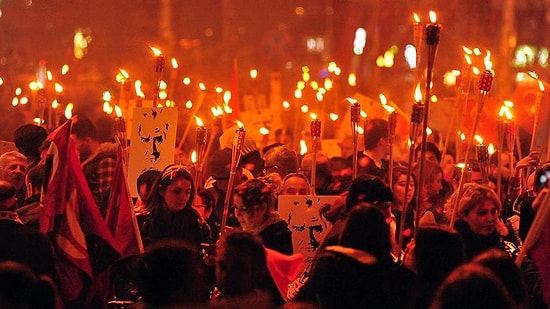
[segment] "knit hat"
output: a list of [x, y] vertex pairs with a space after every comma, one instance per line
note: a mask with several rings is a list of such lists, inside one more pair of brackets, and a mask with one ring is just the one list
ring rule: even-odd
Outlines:
[[[227, 148], [231, 149], [233, 145], [235, 133], [238, 128], [237, 126], [233, 126], [225, 131], [219, 138], [220, 148], [221, 149]], [[253, 151], [258, 150], [257, 146], [255, 142], [250, 135], [246, 134], [244, 140], [242, 147], [242, 152], [243, 156]]]

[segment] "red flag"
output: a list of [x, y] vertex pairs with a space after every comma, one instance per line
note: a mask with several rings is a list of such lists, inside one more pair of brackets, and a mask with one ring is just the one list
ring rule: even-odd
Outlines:
[[119, 144], [117, 155], [117, 161], [109, 198], [106, 219], [107, 224], [112, 234], [117, 241], [121, 248], [123, 256], [135, 255], [143, 252], [143, 247], [136, 219], [125, 172], [125, 156], [121, 145]]
[[100, 214], [99, 209], [93, 198], [81, 168], [74, 144], [70, 139], [71, 119], [49, 135], [51, 143], [46, 164], [46, 177], [48, 181], [44, 187], [42, 198], [43, 207], [40, 216], [40, 232], [50, 235], [55, 250], [57, 267], [64, 300], [72, 300], [78, 297], [86, 283], [86, 278], [91, 279], [94, 275], [90, 256], [86, 240], [87, 236], [95, 235], [116, 251], [121, 252], [115, 244], [115, 241]]
[[233, 66], [231, 78], [230, 90], [231, 94], [230, 105], [232, 109], [233, 120], [235, 120], [239, 119], [240, 106], [239, 95], [240, 97], [239, 90], [239, 80], [237, 60], [235, 58], [233, 61]]

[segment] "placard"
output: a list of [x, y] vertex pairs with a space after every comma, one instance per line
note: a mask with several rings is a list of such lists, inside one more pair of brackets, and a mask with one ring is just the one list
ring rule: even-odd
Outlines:
[[152, 169], [162, 170], [168, 165], [174, 163], [178, 112], [177, 108], [138, 107], [133, 109], [132, 136], [130, 148], [128, 175], [128, 181], [132, 197], [137, 197], [138, 194], [136, 186], [137, 179], [142, 172]]
[[309, 195], [278, 195], [278, 211], [282, 218], [286, 220], [292, 233], [292, 237], [294, 253], [301, 253], [305, 258], [306, 265], [311, 261], [317, 250], [332, 226], [330, 222], [320, 215], [320, 207], [331, 204], [340, 196], [325, 196], [319, 195], [315, 196]]

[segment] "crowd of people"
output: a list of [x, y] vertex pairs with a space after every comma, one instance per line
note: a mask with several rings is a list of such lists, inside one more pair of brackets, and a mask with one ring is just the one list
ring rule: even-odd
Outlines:
[[[134, 210], [145, 252], [137, 255], [121, 257], [109, 266], [108, 293], [90, 285], [77, 301], [64, 302], [55, 265], [56, 253], [51, 244], [50, 236], [39, 232], [41, 187], [46, 183], [45, 154], [51, 142], [45, 129], [33, 124], [23, 125], [14, 132], [14, 142], [18, 150], [0, 154], [0, 308], [116, 307], [123, 308], [251, 308], [514, 308], [547, 308], [550, 297], [542, 288], [541, 273], [528, 255], [518, 267], [514, 262], [548, 190], [550, 163], [542, 164], [538, 153], [530, 153], [505, 171], [501, 161], [509, 154], [494, 153], [487, 166], [471, 158], [458, 168], [456, 155], [447, 152], [443, 158], [437, 141], [427, 143], [425, 151], [416, 151], [412, 166], [403, 161], [388, 162], [391, 146], [387, 120], [373, 119], [365, 126], [363, 149], [354, 154], [348, 137], [341, 142], [341, 156], [329, 157], [321, 151], [300, 156], [283, 139], [260, 149], [250, 137], [245, 138], [240, 163], [232, 174], [231, 128], [219, 136], [219, 148], [209, 155], [204, 171], [197, 173], [194, 166], [171, 164], [159, 170], [147, 170], [137, 178]], [[101, 140], [92, 120], [79, 116], [73, 120], [71, 134], [89, 188], [100, 214], [106, 217], [117, 160], [117, 142]], [[320, 209], [318, 214], [332, 224], [310, 263], [302, 262], [292, 241], [293, 227], [277, 213], [279, 195], [337, 195], [335, 202]]]

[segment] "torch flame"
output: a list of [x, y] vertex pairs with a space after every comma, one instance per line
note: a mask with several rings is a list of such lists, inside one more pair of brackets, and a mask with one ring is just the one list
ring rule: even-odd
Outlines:
[[128, 78], [130, 77], [128, 73], [124, 69], [120, 69], [120, 75], [121, 73], [123, 77], [127, 79]]
[[55, 83], [54, 88], [56, 92], [57, 94], [58, 92], [58, 94], [63, 92], [63, 86], [61, 84], [57, 83]]
[[543, 82], [540, 80], [538, 80], [538, 83], [540, 91], [543, 92], [545, 91], [545, 88]]
[[62, 67], [61, 75], [62, 73], [62, 75], [66, 75], [68, 72], [70, 68], [69, 65], [65, 64]]
[[335, 113], [330, 113], [329, 116], [331, 120], [335, 121], [339, 119], [339, 115]]
[[305, 155], [308, 151], [307, 145], [305, 141], [305, 140], [301, 139], [303, 140], [300, 140], [300, 155]]
[[479, 144], [483, 144], [483, 138], [479, 135], [476, 134], [474, 137], [475, 141]]
[[465, 46], [462, 46], [462, 48], [466, 55], [471, 55], [473, 52], [471, 49]]
[[317, 114], [313, 113], [310, 113], [310, 117], [312, 120], [316, 120], [318, 118]]
[[385, 104], [383, 106], [386, 111], [391, 114], [391, 113], [395, 112], [395, 108], [389, 105]]
[[436, 23], [437, 19], [436, 14], [434, 11], [429, 11], [429, 16], [431, 24], [432, 23]]
[[196, 120], [197, 126], [202, 127], [204, 126], [203, 122], [199, 117], [195, 115], [196, 116], [194, 116]]
[[417, 102], [421, 102], [422, 100], [422, 93], [420, 87], [420, 83], [418, 83], [415, 90], [414, 97], [415, 101]]
[[194, 164], [198, 163], [197, 162], [197, 154], [196, 150], [193, 150], [191, 154], [191, 162]]
[[115, 113], [117, 117], [122, 117], [122, 112], [121, 108], [117, 105], [114, 106]]
[[68, 103], [65, 109], [64, 114], [67, 119], [73, 118], [72, 117], [72, 110], [74, 107], [73, 103]]
[[486, 70], [491, 70], [492, 68], [492, 63], [490, 57], [491, 59], [491, 53], [488, 49], [487, 54], [487, 55], [484, 59], [485, 66]]
[[150, 49], [153, 51], [154, 55], [158, 57], [158, 56], [162, 56], [162, 52], [158, 49], [152, 46], [150, 46]]
[[413, 18], [414, 22], [418, 24], [421, 21], [418, 15], [414, 12], [413, 13]]
[[145, 96], [145, 95], [141, 89], [142, 82], [140, 80], [136, 80], [134, 84], [135, 89], [137, 97], [144, 98]]
[[230, 101], [232, 96], [231, 91], [228, 90], [224, 92], [223, 96], [223, 100], [225, 104], [228, 104]]
[[379, 98], [382, 105], [386, 105], [387, 103], [387, 99], [384, 94], [379, 94]]
[[174, 58], [172, 58], [171, 61], [172, 68], [175, 70], [176, 69], [178, 69], [178, 63], [176, 59]]
[[358, 102], [359, 101], [353, 98], [349, 97], [345, 99], [351, 104], [354, 104]]
[[238, 120], [235, 121], [235, 122], [239, 128], [244, 128], [244, 124]]
[[466, 54], [465, 53], [464, 57], [468, 65], [472, 65], [472, 61], [470, 55]]
[[259, 133], [264, 136], [268, 135], [270, 133], [269, 129], [265, 127], [261, 127], [259, 130]]
[[466, 135], [462, 132], [459, 131], [458, 133], [461, 140], [461, 141], [465, 141], [466, 139]]
[[201, 82], [200, 84], [199, 82], [199, 86], [200, 90], [205, 91], [206, 90], [206, 86]]

